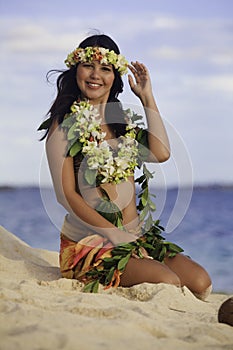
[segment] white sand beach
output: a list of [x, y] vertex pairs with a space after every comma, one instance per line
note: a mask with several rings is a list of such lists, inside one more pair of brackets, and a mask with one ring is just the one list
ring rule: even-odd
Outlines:
[[58, 263], [58, 253], [50, 251], [32, 248], [2, 227], [0, 227], [0, 238], [0, 346], [0, 350], [41, 350], [68, 349], [94, 350], [103, 349], [113, 350], [130, 349], [138, 350], [155, 349], [178, 350], [201, 349], [233, 349], [233, 327], [218, 322], [217, 315], [220, 305], [230, 296], [223, 294], [211, 294], [205, 303], [194, 297], [187, 288], [180, 289], [174, 286], [162, 284], [155, 285], [149, 284], [144, 284], [128, 288], [122, 288], [102, 290], [97, 294], [81, 293], [82, 286], [78, 281], [60, 278]]

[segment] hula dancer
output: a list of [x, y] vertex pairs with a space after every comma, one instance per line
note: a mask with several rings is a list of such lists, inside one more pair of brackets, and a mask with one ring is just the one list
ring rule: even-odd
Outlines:
[[[49, 118], [40, 126], [39, 130], [45, 129], [46, 147], [47, 156], [57, 200], [67, 211], [61, 233], [60, 265], [62, 277], [81, 280], [85, 284], [84, 291], [97, 292], [100, 282], [105, 288], [121, 286], [126, 287], [145, 282], [152, 283], [166, 283], [178, 286], [186, 286], [198, 297], [204, 299], [211, 289], [211, 281], [207, 272], [198, 264], [183, 254], [182, 248], [164, 239], [159, 221], [154, 221], [152, 217], [155, 207], [147, 184], [153, 175], [146, 167], [146, 162], [165, 162], [170, 156], [169, 140], [154, 98], [148, 70], [143, 63], [136, 61], [129, 64], [114, 41], [107, 35], [92, 35], [81, 42], [77, 48], [68, 55], [65, 61], [68, 69], [63, 71], [54, 71], [59, 73], [57, 81], [57, 96], [48, 113]], [[141, 117], [129, 109], [124, 110], [117, 96], [123, 91], [122, 75], [128, 73], [129, 88], [139, 99], [145, 111], [147, 122], [147, 130], [142, 125]], [[141, 176], [134, 178], [136, 167], [142, 170]], [[141, 187], [137, 201], [135, 182]]]

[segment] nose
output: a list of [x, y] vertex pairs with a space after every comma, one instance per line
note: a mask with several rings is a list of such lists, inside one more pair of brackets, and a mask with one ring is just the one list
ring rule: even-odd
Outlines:
[[90, 74], [91, 78], [95, 79], [99, 79], [100, 78], [99, 71], [98, 67], [93, 67], [92, 71], [91, 72], [91, 76]]

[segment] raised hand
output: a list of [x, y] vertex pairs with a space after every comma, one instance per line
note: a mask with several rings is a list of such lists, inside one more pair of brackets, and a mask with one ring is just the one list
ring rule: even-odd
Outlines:
[[132, 75], [128, 75], [128, 79], [130, 87], [134, 94], [140, 98], [142, 98], [152, 94], [152, 88], [149, 73], [145, 65], [137, 61], [135, 62], [130, 62], [132, 63], [128, 67], [132, 73], [134, 77], [134, 80], [132, 76]]

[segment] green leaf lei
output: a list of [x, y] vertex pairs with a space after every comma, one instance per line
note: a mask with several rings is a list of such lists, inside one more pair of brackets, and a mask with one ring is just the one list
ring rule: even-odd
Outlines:
[[171, 258], [184, 250], [174, 243], [165, 241], [164, 237], [161, 236], [161, 231], [164, 231], [163, 227], [159, 225], [159, 221], [154, 221], [153, 224], [148, 231], [144, 231], [141, 237], [140, 237], [135, 241], [128, 243], [120, 244], [113, 248], [111, 252], [112, 257], [103, 259], [102, 268], [101, 270], [95, 268], [87, 272], [87, 276], [92, 280], [84, 286], [83, 292], [98, 292], [99, 282], [104, 286], [108, 286], [113, 276], [114, 271], [117, 270], [123, 272], [132, 254], [135, 254], [141, 258], [144, 258], [141, 252], [141, 248], [145, 248], [150, 257], [158, 261], [163, 262], [165, 257], [167, 256]]

